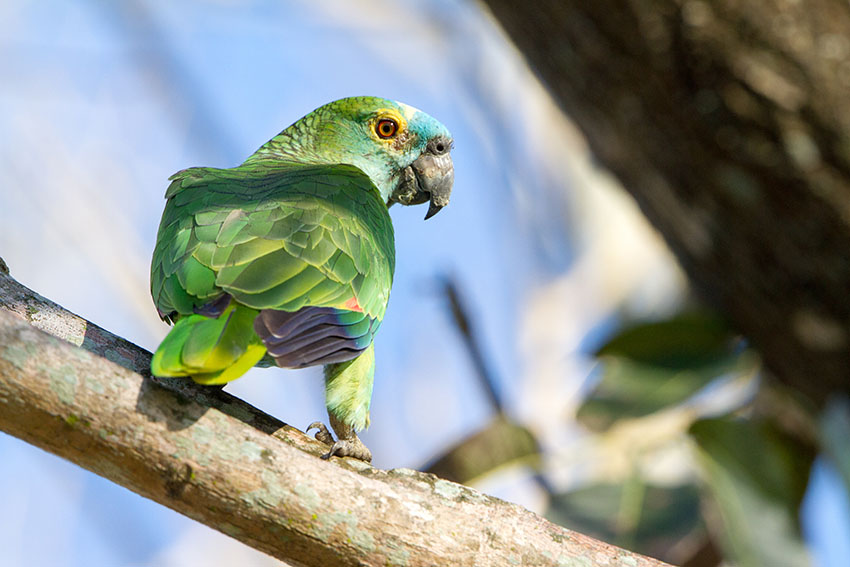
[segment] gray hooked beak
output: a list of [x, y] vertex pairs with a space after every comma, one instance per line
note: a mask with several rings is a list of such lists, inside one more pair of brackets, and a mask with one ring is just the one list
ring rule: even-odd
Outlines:
[[450, 155], [451, 141], [443, 138], [437, 138], [429, 142], [425, 152], [402, 172], [403, 178], [394, 192], [390, 199], [390, 203], [398, 202], [404, 205], [411, 205], [423, 203], [430, 200], [430, 205], [424, 220], [429, 219], [449, 203], [450, 196], [454, 178], [453, 163]]

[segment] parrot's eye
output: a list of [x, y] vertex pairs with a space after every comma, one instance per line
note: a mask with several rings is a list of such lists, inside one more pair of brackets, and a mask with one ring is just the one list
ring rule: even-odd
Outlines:
[[385, 138], [383, 139], [394, 137], [398, 130], [398, 126], [397, 122], [391, 119], [383, 119], [378, 121], [375, 127], [376, 134], [381, 138]]

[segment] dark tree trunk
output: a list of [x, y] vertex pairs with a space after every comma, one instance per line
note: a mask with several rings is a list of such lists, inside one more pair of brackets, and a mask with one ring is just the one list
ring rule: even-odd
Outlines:
[[567, 113], [580, 126], [598, 160], [616, 174], [672, 248], [697, 289], [754, 342], [774, 376], [820, 406], [833, 391], [850, 389], [850, 5], [844, 0], [781, 1], [616, 0], [519, 2], [487, 0], [487, 4]]

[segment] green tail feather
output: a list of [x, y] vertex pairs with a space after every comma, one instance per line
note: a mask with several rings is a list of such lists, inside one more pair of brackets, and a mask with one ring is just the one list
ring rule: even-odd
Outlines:
[[241, 376], [257, 363], [266, 354], [266, 348], [253, 330], [253, 322], [259, 311], [232, 303], [217, 319], [195, 314], [180, 318], [158, 348], [151, 362], [152, 373], [157, 376], [191, 376], [194, 381], [205, 385], [224, 384]]

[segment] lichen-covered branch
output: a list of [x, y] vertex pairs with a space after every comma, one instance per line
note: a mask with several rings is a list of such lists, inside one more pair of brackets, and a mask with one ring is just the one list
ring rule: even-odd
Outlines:
[[697, 288], [755, 343], [775, 377], [819, 406], [835, 391], [850, 391], [850, 263], [850, 71], [850, 8], [845, 0], [739, 2], [691, 0], [543, 0], [532, 3], [486, 0], [487, 5], [566, 111], [584, 133], [597, 159], [617, 175], [670, 245]]
[[0, 429], [8, 432], [293, 565], [410, 565], [527, 565], [660, 567], [662, 563], [624, 551], [552, 524], [527, 510], [431, 475], [403, 469], [383, 471], [349, 459], [320, 460], [325, 446], [229, 395], [179, 379], [156, 379], [148, 375], [149, 353], [68, 312], [0, 272]]

